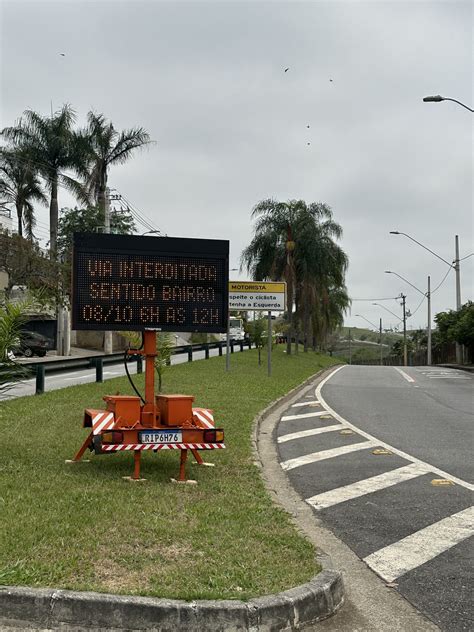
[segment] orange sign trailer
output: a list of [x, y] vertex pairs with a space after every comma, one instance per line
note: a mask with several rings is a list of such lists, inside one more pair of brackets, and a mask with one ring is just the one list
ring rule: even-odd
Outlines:
[[91, 429], [89, 434], [70, 463], [79, 462], [86, 450], [90, 449], [97, 454], [104, 454], [122, 451], [134, 452], [134, 470], [130, 480], [140, 481], [140, 462], [142, 450], [157, 452], [164, 449], [173, 449], [180, 450], [180, 466], [177, 482], [186, 482], [186, 462], [189, 449], [199, 465], [212, 465], [204, 463], [199, 453], [203, 450], [225, 449], [223, 428], [215, 428], [212, 411], [205, 409], [192, 407], [193, 396], [173, 394], [155, 396], [154, 365], [156, 354], [156, 331], [145, 330], [143, 349], [131, 351], [135, 355], [140, 352], [145, 358], [145, 397], [143, 402], [138, 396], [105, 396], [106, 410], [85, 409], [83, 426]]

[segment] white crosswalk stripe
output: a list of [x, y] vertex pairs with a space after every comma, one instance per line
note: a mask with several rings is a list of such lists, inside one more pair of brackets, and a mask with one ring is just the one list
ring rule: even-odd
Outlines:
[[289, 441], [307, 437], [325, 433], [330, 432], [336, 431], [344, 429], [344, 426], [338, 423], [339, 424], [328, 426], [320, 427], [293, 433], [277, 437], [277, 442], [281, 444]]
[[317, 400], [309, 400], [311, 401], [296, 403], [291, 406], [293, 407], [314, 406], [320, 405], [320, 402]]
[[387, 582], [392, 582], [409, 571], [421, 565], [426, 563], [457, 544], [474, 535], [474, 508], [473, 506], [439, 521], [369, 555], [364, 560], [369, 566]]
[[344, 445], [337, 448], [330, 449], [317, 452], [290, 459], [281, 463], [282, 469], [288, 471], [301, 466], [339, 456], [363, 449], [368, 449], [376, 445], [374, 442], [368, 441], [349, 445]]
[[287, 421], [303, 419], [307, 418], [316, 417], [324, 415], [329, 415], [328, 411], [327, 410], [323, 410], [321, 411], [317, 411], [309, 413], [298, 414], [294, 415], [290, 415], [281, 417], [281, 421]]
[[325, 492], [316, 495], [306, 499], [307, 503], [319, 510], [372, 493], [420, 476], [427, 473], [429, 469], [417, 464], [411, 464], [406, 466], [344, 486]]

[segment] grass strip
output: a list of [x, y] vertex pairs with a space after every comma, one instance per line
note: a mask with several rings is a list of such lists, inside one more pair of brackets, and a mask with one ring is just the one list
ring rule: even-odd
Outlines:
[[[288, 515], [272, 503], [251, 456], [251, 426], [257, 413], [309, 376], [334, 363], [332, 359], [312, 352], [286, 356], [281, 346], [274, 349], [272, 378], [267, 377], [265, 362], [258, 366], [256, 350], [231, 355], [231, 372], [225, 373], [225, 356], [171, 367], [164, 374], [164, 392], [195, 395], [195, 405], [213, 409], [217, 425], [224, 427], [227, 449], [202, 453], [205, 460], [215, 462], [216, 468], [196, 467], [188, 459], [188, 474], [199, 481], [197, 486], [173, 486], [168, 480], [178, 472], [179, 452], [142, 453], [142, 475], [148, 481], [134, 484], [121, 479], [133, 472], [133, 458], [131, 454], [85, 455], [92, 462], [67, 465], [88, 432], [81, 427], [84, 407], [102, 408], [104, 394], [133, 394], [126, 377], [109, 380], [104, 384], [88, 384], [4, 402], [0, 406], [1, 457], [0, 518], [0, 583], [187, 599], [246, 599], [283, 590], [309, 580], [317, 571], [312, 545], [297, 532]], [[136, 376], [137, 387], [143, 389], [144, 376]]]

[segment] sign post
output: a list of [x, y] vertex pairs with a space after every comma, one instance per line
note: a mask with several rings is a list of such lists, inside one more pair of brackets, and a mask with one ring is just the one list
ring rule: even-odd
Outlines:
[[267, 339], [268, 345], [267, 356], [268, 362], [267, 360], [268, 368], [268, 376], [270, 377], [271, 376], [272, 368], [271, 362], [272, 358], [272, 326], [271, 311], [269, 311], [268, 314], [268, 335]]
[[286, 311], [286, 282], [232, 281], [229, 281], [229, 310], [241, 310], [252, 311], [267, 312], [268, 318], [268, 328], [267, 337], [268, 351], [267, 349], [268, 376], [271, 376], [272, 368], [271, 364], [272, 356], [272, 320], [271, 316], [273, 311], [282, 312]]
[[226, 371], [229, 372], [230, 370], [230, 309], [227, 321], [227, 326], [226, 345]]

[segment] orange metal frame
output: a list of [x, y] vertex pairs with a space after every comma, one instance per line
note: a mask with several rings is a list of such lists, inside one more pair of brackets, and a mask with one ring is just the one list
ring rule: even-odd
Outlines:
[[[109, 396], [103, 397], [107, 404], [107, 411], [113, 412], [116, 422], [112, 432], [116, 430], [122, 432], [125, 437], [123, 443], [133, 444], [137, 442], [138, 432], [142, 430], [153, 429], [179, 430], [183, 431], [183, 443], [194, 442], [202, 442], [204, 428], [193, 425], [191, 403], [193, 398], [189, 396], [170, 395], [159, 398], [155, 397], [155, 358], [157, 354], [156, 349], [156, 331], [146, 330], [144, 334], [144, 342], [143, 349], [130, 351], [127, 353], [135, 355], [140, 352], [145, 358], [145, 401], [141, 405], [139, 397], [118, 396]], [[87, 449], [93, 446], [94, 434], [92, 430], [74, 457], [72, 463], [80, 460]], [[188, 449], [180, 449], [180, 463], [178, 481], [186, 482], [186, 465]], [[141, 450], [134, 450], [134, 469], [130, 480], [140, 480]], [[196, 449], [190, 449], [193, 455], [199, 465], [204, 465], [203, 460]], [[90, 426], [91, 421], [86, 410], [86, 415], [84, 424]], [[191, 419], [188, 418], [191, 410]]]

